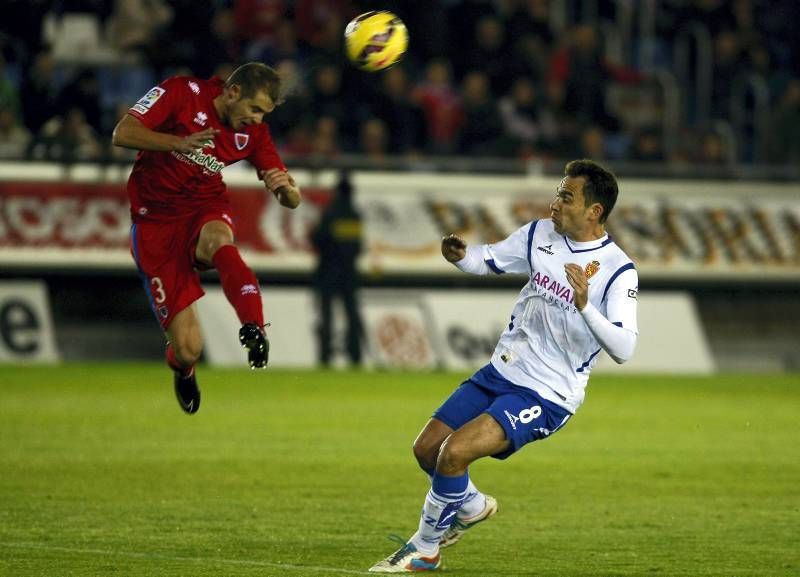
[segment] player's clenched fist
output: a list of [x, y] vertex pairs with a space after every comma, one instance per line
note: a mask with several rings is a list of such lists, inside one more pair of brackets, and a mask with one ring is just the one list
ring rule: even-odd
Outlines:
[[461, 238], [454, 234], [450, 234], [442, 239], [441, 250], [445, 259], [450, 262], [456, 262], [462, 260], [466, 255], [467, 243]]

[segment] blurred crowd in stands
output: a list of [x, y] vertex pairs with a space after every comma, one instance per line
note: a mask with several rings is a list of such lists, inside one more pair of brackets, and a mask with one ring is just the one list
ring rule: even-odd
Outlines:
[[[536, 159], [586, 157], [616, 161], [722, 164], [731, 163], [788, 164], [800, 162], [800, 36], [793, 30], [800, 19], [798, 0], [483, 0], [457, 0], [361, 2], [342, 0], [5, 0], [0, 32], [0, 158], [113, 161], [131, 159], [131, 152], [110, 147], [110, 134], [119, 117], [151, 87], [172, 74], [225, 77], [237, 63], [258, 59], [277, 68], [286, 78], [286, 100], [267, 120], [280, 150], [290, 159], [358, 154], [378, 164], [387, 157], [423, 158], [442, 155]], [[410, 51], [401, 64], [376, 75], [360, 72], [344, 60], [341, 34], [348, 20], [362, 11], [387, 8], [403, 18], [410, 32]]]

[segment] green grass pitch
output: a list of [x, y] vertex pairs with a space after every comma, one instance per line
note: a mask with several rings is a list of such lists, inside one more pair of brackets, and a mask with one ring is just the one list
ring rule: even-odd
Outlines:
[[[413, 461], [410, 444], [430, 414], [465, 375], [414, 373], [214, 370], [201, 366], [202, 408], [196, 416], [185, 416], [174, 401], [169, 372], [158, 365], [92, 365], [53, 367], [0, 367], [0, 576], [297, 576], [357, 575], [397, 548], [386, 535], [408, 536], [414, 532], [428, 480]], [[443, 553], [444, 574], [464, 576], [787, 576], [800, 574], [800, 383], [799, 376], [639, 377], [593, 377], [585, 403], [570, 424], [551, 439], [530, 446], [507, 461], [481, 460], [470, 469], [477, 486], [498, 497], [501, 512]]]

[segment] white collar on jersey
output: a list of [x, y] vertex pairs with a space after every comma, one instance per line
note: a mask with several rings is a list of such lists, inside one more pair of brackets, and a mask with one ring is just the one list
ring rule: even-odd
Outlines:
[[566, 245], [572, 253], [577, 253], [595, 250], [603, 247], [614, 241], [612, 239], [607, 233], [602, 237], [596, 240], [581, 242], [573, 241], [564, 236], [563, 237]]

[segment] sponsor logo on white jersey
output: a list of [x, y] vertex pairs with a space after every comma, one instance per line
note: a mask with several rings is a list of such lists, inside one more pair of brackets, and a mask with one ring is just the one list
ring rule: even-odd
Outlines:
[[201, 126], [205, 126], [206, 122], [207, 122], [208, 116], [205, 112], [200, 111], [199, 113], [198, 111], [193, 121], [193, 122]]
[[545, 253], [549, 255], [553, 255], [554, 253], [552, 250], [552, 242], [551, 244], [543, 246], [538, 246], [537, 249], [538, 250]]
[[137, 102], [132, 108], [132, 109], [141, 114], [146, 114], [157, 100], [167, 91], [163, 88], [156, 86], [141, 98]]

